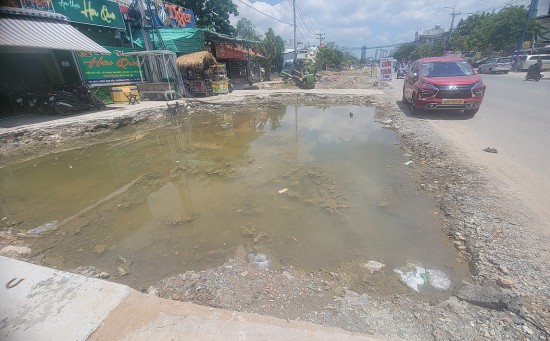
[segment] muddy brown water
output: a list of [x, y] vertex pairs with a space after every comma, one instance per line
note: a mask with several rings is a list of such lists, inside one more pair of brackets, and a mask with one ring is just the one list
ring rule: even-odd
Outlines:
[[24, 231], [51, 221], [58, 221], [57, 230], [27, 241], [44, 264], [66, 270], [72, 270], [79, 266], [93, 266], [117, 276], [128, 273], [114, 280], [139, 288], [145, 288], [163, 278], [190, 270], [202, 270], [223, 264], [225, 260], [233, 256], [237, 247], [244, 246], [247, 251], [264, 253], [272, 263], [271, 268], [291, 267], [311, 271], [336, 269], [343, 263], [355, 260], [376, 260], [386, 264], [388, 273], [410, 261], [421, 262], [425, 267], [443, 270], [455, 281], [467, 270], [457, 262], [457, 255], [441, 231], [429, 199], [416, 189], [406, 175], [407, 167], [394, 133], [375, 121], [384, 115], [370, 107], [348, 106], [319, 107], [274, 105], [263, 109], [251, 108], [229, 113], [202, 113], [186, 119], [175, 119], [162, 128], [151, 130], [127, 127], [127, 136], [119, 140], [41, 157], [0, 167], [0, 207], [2, 216], [22, 223], [17, 227]]

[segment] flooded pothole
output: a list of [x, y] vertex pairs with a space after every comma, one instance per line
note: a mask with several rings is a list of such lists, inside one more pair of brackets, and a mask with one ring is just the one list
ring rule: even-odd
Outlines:
[[[375, 121], [380, 114], [373, 108], [358, 106], [336, 106], [324, 107], [272, 105], [261, 108], [246, 108], [235, 112], [203, 113], [171, 121], [165, 127], [149, 130], [129, 129], [124, 139], [41, 157], [0, 168], [1, 215], [22, 223], [16, 227], [24, 232], [50, 222], [51, 231], [29, 236], [28, 244], [37, 260], [46, 265], [65, 270], [72, 270], [80, 266], [92, 266], [110, 273], [113, 280], [138, 288], [146, 288], [164, 278], [190, 271], [199, 271], [222, 265], [239, 250], [267, 255], [271, 269], [292, 268], [314, 273], [320, 269], [358, 272], [358, 264], [369, 259], [386, 264], [385, 275], [396, 277], [392, 270], [410, 262], [421, 263], [427, 268], [443, 270], [455, 282], [468, 271], [445, 237], [440, 232], [429, 198], [419, 193], [406, 175], [407, 168], [394, 133]], [[372, 287], [391, 295], [387, 277], [366, 278], [359, 273], [349, 286], [359, 291]]]

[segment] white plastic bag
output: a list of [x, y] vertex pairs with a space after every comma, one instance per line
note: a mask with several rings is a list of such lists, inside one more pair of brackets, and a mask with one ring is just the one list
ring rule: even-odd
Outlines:
[[451, 281], [447, 275], [443, 272], [439, 270], [429, 269], [426, 270], [427, 276], [427, 281], [429, 285], [438, 290], [440, 290], [445, 291], [449, 289], [451, 284]]
[[400, 269], [395, 269], [394, 272], [400, 275], [401, 281], [407, 286], [418, 292], [418, 287], [423, 286], [426, 282], [426, 272], [424, 268], [421, 264], [407, 264], [407, 266]]

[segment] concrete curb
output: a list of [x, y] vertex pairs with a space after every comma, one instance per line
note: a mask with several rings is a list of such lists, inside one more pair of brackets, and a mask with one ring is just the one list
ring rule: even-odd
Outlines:
[[[102, 320], [133, 290], [123, 285], [51, 269], [0, 256], [0, 283], [6, 284], [0, 287], [0, 318], [1, 322], [0, 333], [0, 338], [4, 340], [85, 340], [98, 328]], [[9, 288], [11, 284], [16, 286]]]
[[330, 328], [301, 321], [289, 321], [257, 314], [236, 312], [165, 299], [140, 293], [126, 286], [102, 280], [56, 270], [0, 256], [0, 282], [6, 284], [0, 288], [0, 339], [9, 341], [48, 340], [98, 341], [107, 340], [289, 340], [325, 340], [376, 341], [382, 338], [347, 332], [336, 328]]

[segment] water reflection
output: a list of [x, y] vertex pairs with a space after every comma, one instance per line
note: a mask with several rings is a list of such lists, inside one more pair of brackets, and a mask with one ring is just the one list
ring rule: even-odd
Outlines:
[[443, 237], [430, 233], [437, 223], [432, 219], [429, 200], [418, 195], [404, 175], [403, 161], [393, 133], [382, 128], [373, 121], [378, 113], [372, 108], [353, 106], [321, 108], [274, 105], [229, 113], [203, 113], [188, 119], [177, 119], [161, 129], [130, 131], [124, 139], [48, 156], [0, 168], [0, 208], [2, 215], [21, 222], [20, 229], [27, 230], [51, 220], [61, 221], [59, 230], [32, 242], [32, 248], [42, 255], [46, 264], [71, 270], [81, 265], [92, 265], [114, 274], [125, 275], [119, 280], [135, 287], [145, 287], [163, 277], [190, 270], [199, 270], [223, 263], [239, 245], [248, 251], [266, 253], [275, 267], [282, 265], [310, 269], [337, 267], [340, 263], [357, 258], [383, 260], [389, 268], [402, 266], [407, 260], [418, 260], [444, 270], [453, 255]]

